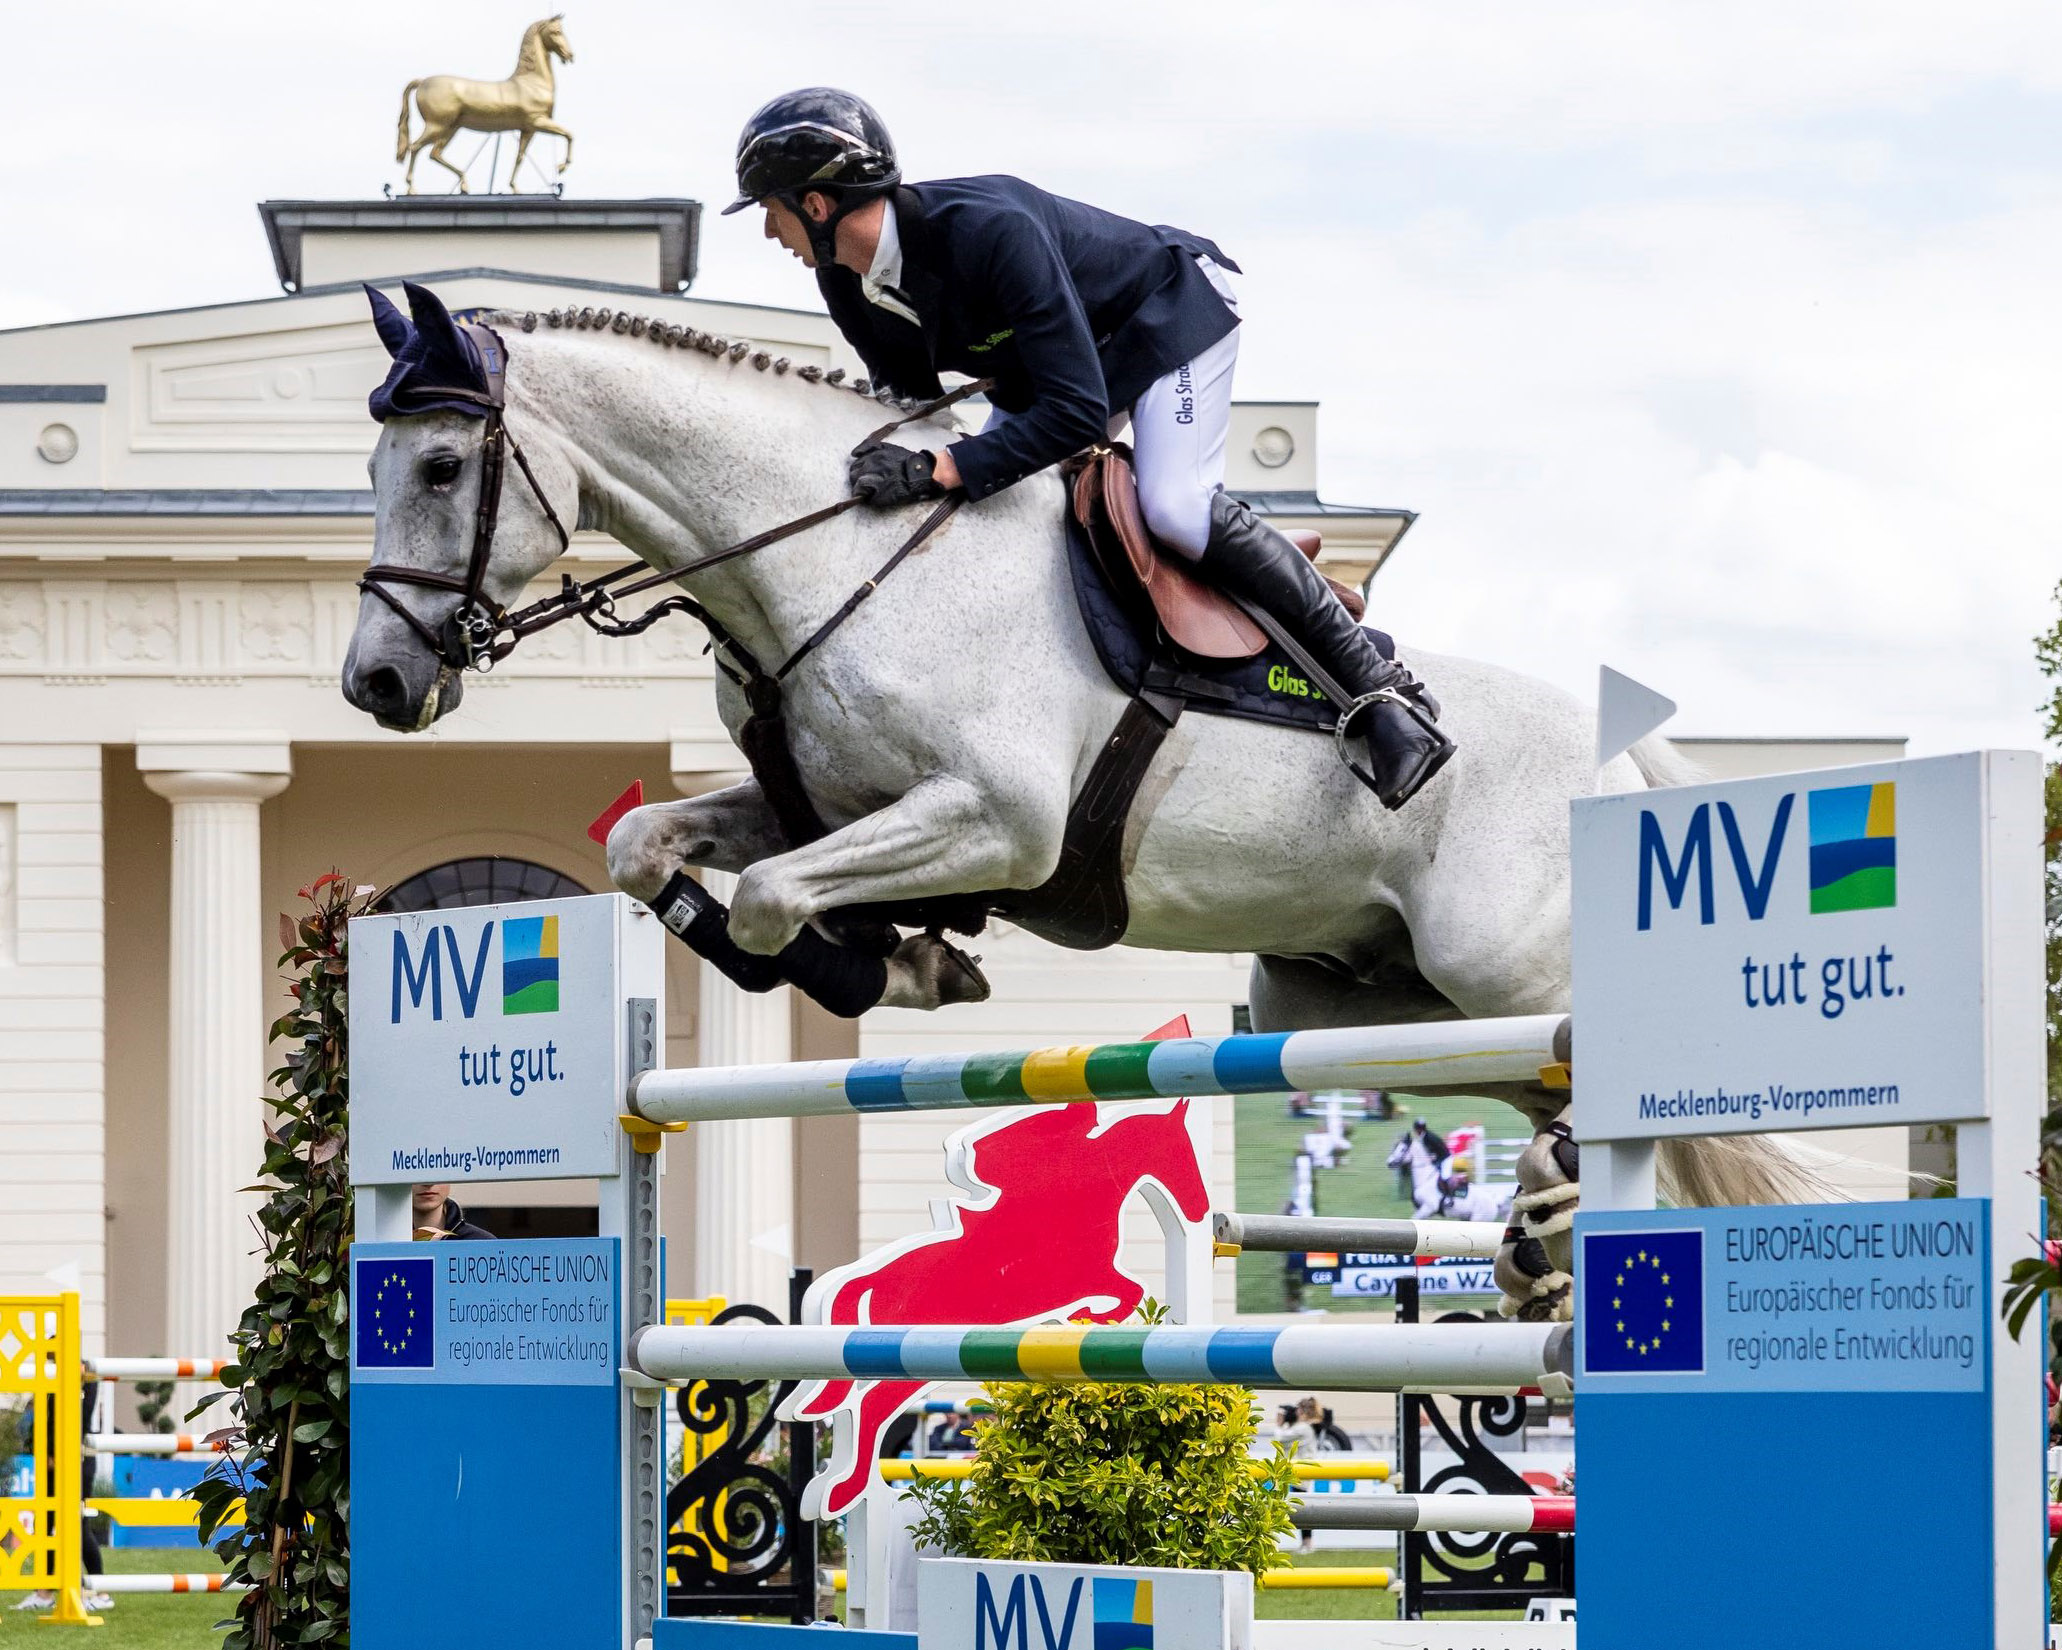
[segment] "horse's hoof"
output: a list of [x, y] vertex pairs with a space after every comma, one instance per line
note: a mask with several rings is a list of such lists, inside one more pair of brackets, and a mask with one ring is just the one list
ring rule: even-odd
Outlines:
[[951, 1004], [987, 1001], [992, 990], [975, 959], [934, 933], [920, 933], [902, 941], [889, 961], [889, 987], [882, 1006], [933, 1009]]

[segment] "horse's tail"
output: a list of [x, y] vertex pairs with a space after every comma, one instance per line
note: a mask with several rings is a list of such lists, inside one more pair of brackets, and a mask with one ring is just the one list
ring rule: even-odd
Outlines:
[[401, 99], [398, 128], [396, 162], [406, 159], [410, 136], [411, 99], [421, 80], [411, 80], [404, 88]]
[[1674, 743], [1656, 734], [1650, 734], [1634, 744], [1628, 753], [1648, 788], [1666, 788], [1699, 783], [1712, 777]]
[[1663, 1141], [1659, 1147], [1658, 1170], [1662, 1193], [1678, 1206], [1727, 1207], [1740, 1205], [1839, 1202], [1851, 1200], [1828, 1181], [1811, 1158], [1783, 1139], [1753, 1135], [1734, 1135]]

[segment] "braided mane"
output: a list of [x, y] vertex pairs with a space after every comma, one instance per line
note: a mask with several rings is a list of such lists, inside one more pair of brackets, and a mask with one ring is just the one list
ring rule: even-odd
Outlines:
[[812, 364], [795, 365], [787, 356], [776, 356], [748, 340], [734, 339], [625, 311], [586, 307], [534, 312], [497, 311], [493, 319], [528, 334], [541, 327], [602, 332], [643, 339], [665, 349], [684, 349], [741, 363], [748, 359], [754, 369], [784, 376], [790, 372], [805, 383], [856, 394], [904, 412], [914, 411], [926, 403], [896, 395], [884, 386], [877, 388], [865, 378], [848, 379], [843, 368], [827, 370]]

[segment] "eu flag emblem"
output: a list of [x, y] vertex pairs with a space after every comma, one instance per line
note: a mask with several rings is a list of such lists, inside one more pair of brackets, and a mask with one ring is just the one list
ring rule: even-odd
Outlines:
[[1704, 1369], [1703, 1274], [1704, 1233], [1692, 1229], [1654, 1232], [1600, 1232], [1584, 1234], [1578, 1290], [1583, 1318], [1585, 1371], [1592, 1373], [1698, 1374]]
[[434, 1259], [412, 1258], [369, 1258], [356, 1260], [356, 1365], [364, 1369], [433, 1369], [435, 1342], [433, 1312]]

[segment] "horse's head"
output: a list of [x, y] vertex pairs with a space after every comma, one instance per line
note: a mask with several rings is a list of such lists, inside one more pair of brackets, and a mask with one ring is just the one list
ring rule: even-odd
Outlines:
[[502, 426], [507, 364], [499, 337], [484, 327], [456, 323], [433, 292], [407, 283], [412, 315], [406, 318], [380, 292], [367, 288], [378, 333], [393, 359], [388, 377], [370, 398], [370, 411], [383, 426], [369, 464], [375, 499], [375, 543], [341, 680], [345, 698], [389, 729], [419, 732], [460, 703], [463, 668], [474, 660], [482, 622], [508, 604], [565, 549], [563, 530], [577, 515], [577, 475], [559, 448], [530, 427], [527, 453]]
[[1403, 1166], [1410, 1160], [1413, 1142], [1410, 1136], [1406, 1134], [1399, 1137], [1392, 1148], [1386, 1160], [1386, 1166], [1393, 1169]]
[[1193, 1223], [1207, 1219], [1210, 1211], [1209, 1193], [1188, 1126], [1189, 1100], [1183, 1098], [1166, 1110], [1132, 1113], [1098, 1134], [1122, 1139], [1121, 1162], [1125, 1172], [1134, 1176], [1133, 1185], [1148, 1179], [1159, 1182], [1185, 1219]]
[[575, 58], [567, 39], [563, 23], [563, 14], [555, 14], [535, 26], [540, 30], [541, 43], [546, 51], [563, 62], [571, 63]]

